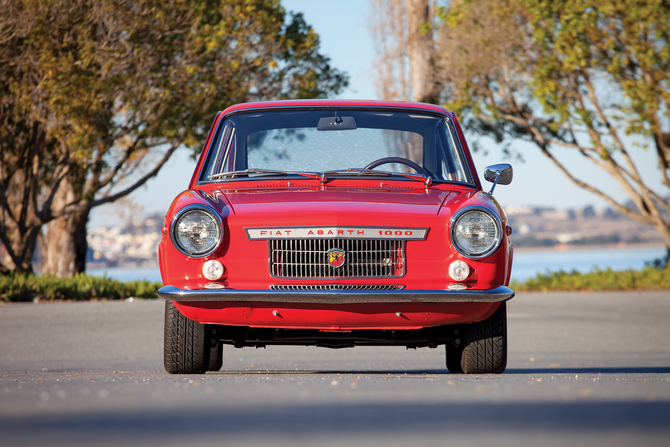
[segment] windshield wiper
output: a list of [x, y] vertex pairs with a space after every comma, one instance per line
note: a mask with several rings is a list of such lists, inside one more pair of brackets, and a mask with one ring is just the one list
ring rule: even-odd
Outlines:
[[318, 173], [305, 172], [287, 171], [274, 170], [260, 169], [245, 169], [247, 170], [225, 172], [208, 176], [209, 180], [219, 179], [228, 177], [233, 178], [240, 176], [245, 176], [249, 177], [254, 174], [261, 175], [298, 175], [319, 180], [323, 177]]
[[336, 170], [326, 171], [321, 174], [329, 175], [332, 174], [345, 174], [364, 175], [368, 175], [387, 176], [392, 174], [385, 171], [377, 171], [369, 169], [355, 168], [348, 169]]
[[399, 175], [414, 180], [423, 182], [427, 186], [431, 185], [433, 180], [429, 177], [419, 174], [415, 174], [395, 172], [385, 171], [380, 171], [369, 169], [353, 168], [345, 170], [337, 170], [322, 172], [323, 176], [331, 174], [342, 174], [365, 175], [378, 175], [386, 176]]
[[216, 174], [207, 177], [211, 180], [225, 178], [234, 178], [240, 176], [244, 176], [249, 177], [254, 174], [259, 175], [297, 175], [318, 180], [322, 183], [326, 183], [328, 175], [338, 174], [349, 175], [393, 176], [394, 175], [399, 175], [414, 180], [423, 182], [427, 186], [432, 184], [432, 178], [419, 174], [414, 174], [395, 172], [371, 170], [371, 169], [352, 168], [344, 170], [336, 170], [321, 172], [322, 173], [314, 172], [287, 171], [260, 169], [249, 169], [238, 171], [233, 171]]

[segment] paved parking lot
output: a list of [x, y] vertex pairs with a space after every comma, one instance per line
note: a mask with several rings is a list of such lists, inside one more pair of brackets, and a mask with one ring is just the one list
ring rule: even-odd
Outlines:
[[668, 445], [670, 422], [670, 294], [664, 292], [634, 293], [574, 293], [520, 294], [508, 304], [509, 356], [506, 374], [471, 376], [448, 374], [444, 364], [444, 350], [365, 347], [337, 350], [310, 347], [224, 348], [224, 367], [221, 372], [195, 376], [168, 376], [161, 367], [163, 302], [155, 301], [0, 305], [0, 446], [39, 445], [259, 445], [446, 445], [466, 442], [470, 445]]

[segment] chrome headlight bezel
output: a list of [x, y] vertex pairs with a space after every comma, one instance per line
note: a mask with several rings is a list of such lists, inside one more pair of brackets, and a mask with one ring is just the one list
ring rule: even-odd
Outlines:
[[[218, 249], [223, 239], [223, 224], [221, 216], [213, 208], [203, 205], [188, 205], [177, 212], [173, 217], [171, 222], [169, 231], [172, 244], [183, 254], [192, 258], [202, 258], [208, 256]], [[201, 211], [206, 213], [211, 216], [218, 230], [218, 239], [216, 243], [205, 251], [200, 252], [187, 249], [179, 242], [176, 233], [177, 226], [180, 220], [187, 214], [194, 211]]]
[[[477, 205], [472, 205], [463, 208], [453, 215], [450, 221], [450, 238], [452, 245], [457, 251], [461, 255], [470, 259], [479, 259], [487, 257], [495, 253], [502, 243], [503, 235], [503, 230], [502, 222], [499, 216], [486, 207]], [[496, 228], [496, 240], [494, 244], [483, 252], [479, 253], [467, 250], [460, 246], [456, 243], [455, 233], [459, 219], [471, 212], [480, 212], [489, 216], [495, 224]]]

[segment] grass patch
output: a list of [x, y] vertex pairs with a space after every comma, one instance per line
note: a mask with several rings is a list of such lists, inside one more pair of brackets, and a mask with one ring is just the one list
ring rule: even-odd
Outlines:
[[0, 302], [28, 302], [36, 299], [49, 301], [60, 300], [72, 300], [123, 299], [132, 297], [139, 298], [157, 298], [157, 290], [162, 287], [162, 283], [143, 280], [123, 282], [105, 277], [96, 277], [83, 274], [79, 274], [71, 278], [61, 278], [51, 275], [12, 274], [8, 275], [0, 275]]
[[[139, 298], [157, 299], [157, 291], [163, 283], [142, 280], [123, 282], [113, 279], [82, 274], [69, 278], [59, 278], [49, 275], [11, 274], [9, 275], [0, 275], [0, 302], [30, 302], [36, 299], [47, 301], [64, 300], [68, 301], [89, 300]], [[516, 291], [604, 291], [627, 290], [670, 290], [670, 268], [661, 269], [649, 266], [639, 270], [629, 270], [619, 271], [595, 269], [586, 273], [560, 271], [540, 274], [523, 282], [513, 281], [509, 286]]]
[[513, 281], [510, 287], [517, 291], [605, 291], [628, 290], [659, 290], [670, 289], [670, 268], [657, 268], [648, 266], [640, 270], [632, 270], [614, 271], [610, 269], [604, 270], [596, 268], [592, 271], [587, 273], [580, 273], [576, 271], [568, 272], [562, 271], [540, 274], [523, 282]]

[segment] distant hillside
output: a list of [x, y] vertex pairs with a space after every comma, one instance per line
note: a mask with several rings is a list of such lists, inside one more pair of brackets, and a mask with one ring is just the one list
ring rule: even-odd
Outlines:
[[150, 266], [157, 265], [157, 248], [161, 238], [160, 229], [163, 223], [163, 215], [155, 214], [140, 220], [136, 220], [124, 226], [100, 227], [89, 229], [87, 237], [89, 246], [87, 260], [87, 266], [90, 268], [106, 266], [110, 267], [117, 266], [130, 266], [135, 265]]
[[[622, 216], [610, 209], [599, 210], [589, 207], [564, 210], [544, 207], [526, 207], [507, 207], [505, 211], [513, 230], [512, 241], [516, 248], [539, 247], [565, 248], [589, 245], [605, 246], [609, 245], [658, 244], [662, 245], [663, 241], [659, 234], [651, 227]], [[88, 233], [89, 251], [89, 267], [118, 266], [157, 266], [157, 247], [161, 237], [160, 228], [163, 222], [163, 215], [155, 214], [123, 226], [99, 227], [90, 229]]]
[[650, 226], [643, 224], [621, 215], [609, 208], [600, 210], [588, 207], [564, 210], [544, 207], [510, 207], [505, 210], [513, 230], [512, 241], [516, 248], [527, 247], [539, 247], [599, 245], [664, 244], [663, 238]]

